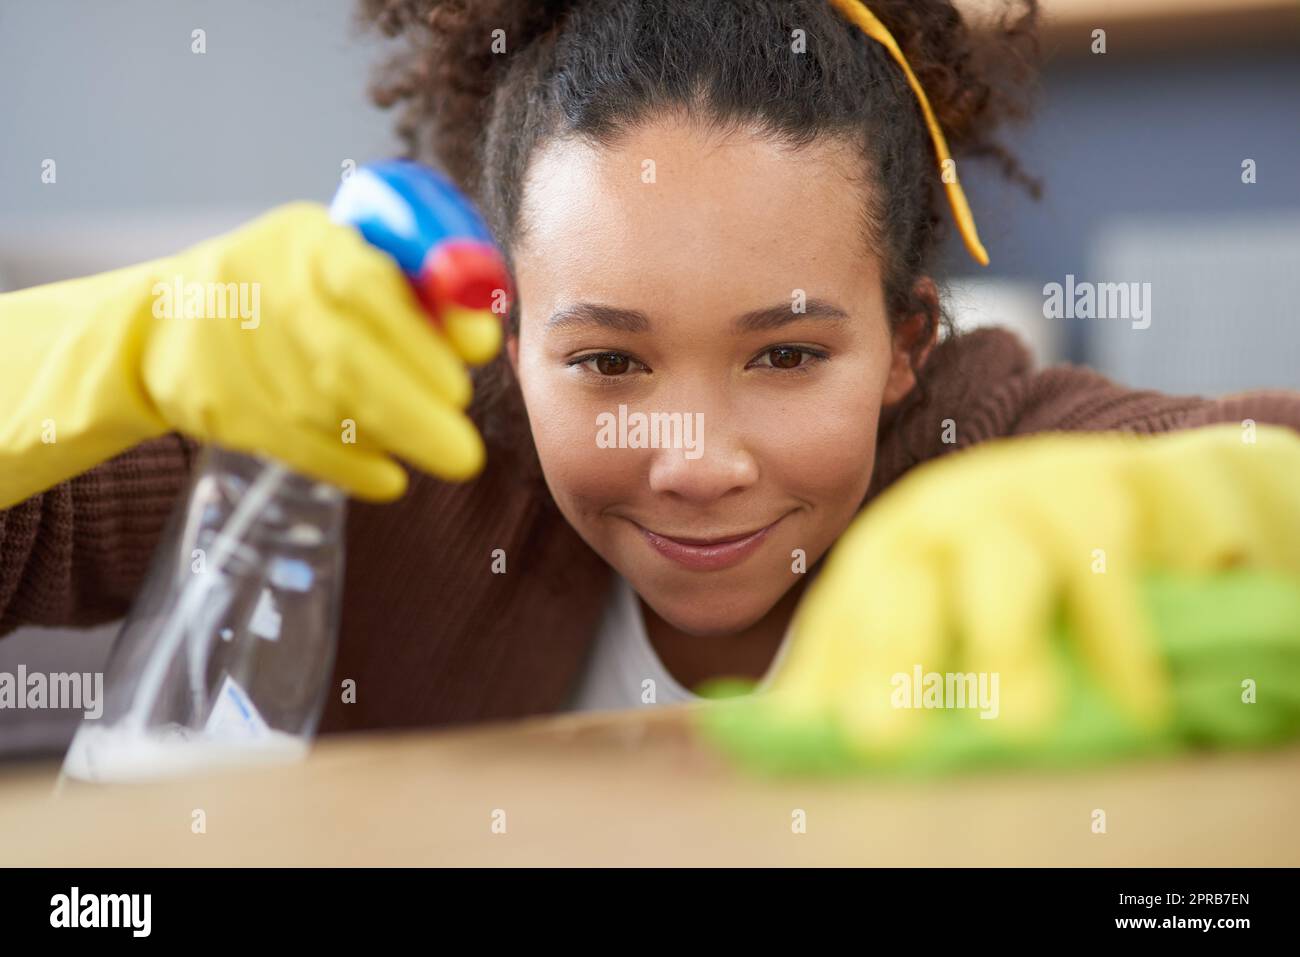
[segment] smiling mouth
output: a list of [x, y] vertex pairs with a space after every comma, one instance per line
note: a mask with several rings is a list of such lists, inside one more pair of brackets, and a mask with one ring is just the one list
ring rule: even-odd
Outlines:
[[687, 536], [672, 536], [652, 531], [638, 524], [638, 529], [649, 545], [662, 556], [691, 570], [710, 571], [725, 569], [738, 564], [758, 549], [774, 527], [784, 519], [785, 515], [773, 522], [753, 531], [704, 537], [695, 535]]

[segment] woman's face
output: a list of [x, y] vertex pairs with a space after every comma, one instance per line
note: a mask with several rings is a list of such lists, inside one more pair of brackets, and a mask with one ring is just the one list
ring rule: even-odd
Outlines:
[[531, 162], [514, 260], [521, 305], [519, 336], [508, 343], [547, 484], [565, 518], [664, 620], [691, 634], [731, 633], [758, 622], [830, 547], [855, 515], [870, 481], [881, 405], [902, 398], [913, 383], [906, 356], [888, 330], [878, 263], [861, 239], [862, 188], [851, 181], [860, 161], [849, 146], [830, 141], [794, 150], [757, 135], [711, 133], [693, 124], [666, 120], [631, 131], [613, 149], [575, 141], [552, 142]]

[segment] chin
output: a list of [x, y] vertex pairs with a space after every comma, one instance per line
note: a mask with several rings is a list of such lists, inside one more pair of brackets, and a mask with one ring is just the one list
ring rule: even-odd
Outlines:
[[633, 587], [641, 597], [658, 615], [675, 628], [697, 637], [713, 637], [730, 635], [750, 627], [763, 618], [780, 599], [785, 592], [777, 592], [760, 598], [752, 593], [731, 595], [720, 591], [712, 591], [697, 599], [683, 599], [682, 595], [656, 594], [652, 588], [649, 593], [641, 591], [633, 581]]

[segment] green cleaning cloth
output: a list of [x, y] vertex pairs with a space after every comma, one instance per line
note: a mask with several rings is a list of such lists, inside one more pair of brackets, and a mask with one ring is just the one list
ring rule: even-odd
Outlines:
[[926, 729], [904, 749], [886, 756], [862, 753], [830, 720], [794, 722], [767, 706], [763, 695], [751, 695], [753, 682], [717, 681], [698, 690], [709, 698], [726, 698], [696, 712], [699, 731], [744, 767], [763, 773], [929, 773], [984, 767], [1078, 767], [1121, 758], [1166, 754], [1193, 748], [1241, 748], [1273, 745], [1300, 736], [1300, 582], [1271, 573], [1238, 569], [1202, 579], [1154, 572], [1144, 579], [1144, 598], [1170, 673], [1173, 705], [1170, 719], [1158, 729], [1140, 728], [1128, 719], [1081, 664], [1066, 626], [1060, 624], [1050, 638], [1066, 678], [1059, 717], [1035, 736], [1010, 739], [972, 709], [936, 709], [925, 714]]

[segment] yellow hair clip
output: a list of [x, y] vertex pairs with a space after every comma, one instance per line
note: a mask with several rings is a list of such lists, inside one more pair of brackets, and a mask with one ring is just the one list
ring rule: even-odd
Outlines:
[[945, 139], [925, 94], [900, 48], [888, 30], [861, 0], [830, 0], [831, 4], [872, 39], [883, 45], [902, 69], [908, 82], [919, 101], [938, 158], [941, 175], [954, 217], [967, 249], [973, 258], [982, 265], [988, 265], [989, 257], [978, 236], [970, 208], [957, 177], [954, 161], [950, 177], [942, 176], [944, 163], [952, 158]]

